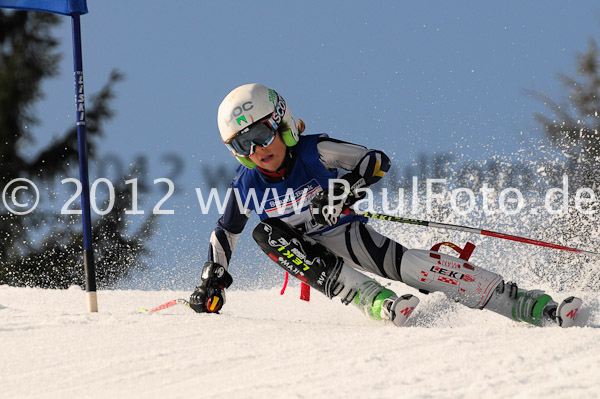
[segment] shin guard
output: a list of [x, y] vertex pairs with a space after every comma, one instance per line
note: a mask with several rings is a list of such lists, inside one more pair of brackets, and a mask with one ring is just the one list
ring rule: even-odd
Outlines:
[[376, 320], [386, 319], [397, 325], [402, 325], [418, 303], [418, 298], [408, 295], [398, 298], [393, 291], [386, 289], [377, 282], [344, 263], [343, 259], [337, 256], [321, 244], [305, 237], [286, 223], [276, 218], [269, 218], [259, 223], [252, 233], [254, 239], [262, 250], [274, 261], [285, 270], [294, 276], [330, 298], [339, 296], [343, 304], [353, 303], [369, 317]]
[[262, 250], [275, 262], [293, 276], [331, 298], [339, 294], [340, 288], [337, 283], [343, 264], [343, 260], [337, 257], [322, 245], [306, 238], [286, 223], [276, 218], [269, 218], [259, 223], [252, 233], [254, 239]]
[[426, 293], [439, 291], [444, 293], [449, 297], [471, 308], [483, 309], [497, 287], [502, 281], [502, 276], [473, 265], [466, 261], [452, 256], [433, 251], [411, 249], [404, 253], [401, 264], [401, 277], [403, 282]]

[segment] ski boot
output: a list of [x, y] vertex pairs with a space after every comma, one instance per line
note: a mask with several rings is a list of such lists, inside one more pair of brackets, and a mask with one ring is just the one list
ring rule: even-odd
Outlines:
[[371, 280], [367, 280], [360, 285], [356, 294], [352, 302], [369, 317], [376, 320], [385, 320], [390, 321], [395, 325], [399, 327], [403, 326], [418, 304], [420, 299], [412, 295], [408, 294], [399, 297], [392, 291], [385, 288], [375, 281]]
[[501, 282], [496, 289], [495, 295], [492, 296], [485, 308], [506, 316], [516, 321], [522, 321], [533, 325], [540, 326], [550, 323], [554, 323], [564, 328], [573, 326], [577, 317], [577, 313], [582, 303], [581, 299], [572, 296], [565, 299], [559, 304], [552, 299], [549, 295], [540, 290], [526, 290], [518, 289], [516, 284], [510, 282], [508, 283]]

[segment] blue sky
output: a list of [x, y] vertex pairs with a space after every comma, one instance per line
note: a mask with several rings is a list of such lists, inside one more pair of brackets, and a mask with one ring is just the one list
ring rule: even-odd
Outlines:
[[[207, 238], [218, 216], [200, 214], [193, 188], [205, 183], [200, 167], [227, 164], [230, 169], [237, 164], [219, 140], [216, 122], [217, 105], [230, 90], [243, 83], [261, 82], [282, 94], [296, 116], [306, 120], [307, 133], [321, 133], [386, 151], [398, 166], [411, 163], [421, 153], [450, 153], [483, 160], [495, 154], [511, 154], [543, 138], [531, 115], [545, 108], [537, 101], [526, 96], [523, 90], [544, 90], [555, 99], [561, 94], [557, 73], [574, 74], [576, 53], [586, 51], [588, 39], [596, 35], [600, 26], [600, 7], [593, 1], [496, 2], [478, 1], [435, 1], [411, 2], [381, 1], [225, 2], [180, 0], [176, 2], [142, 1], [88, 0], [89, 14], [82, 17], [85, 81], [87, 97], [102, 86], [113, 67], [119, 69], [127, 78], [117, 86], [116, 116], [108, 125], [101, 151], [104, 156], [114, 155], [127, 162], [144, 155], [149, 161], [151, 179], [169, 176], [174, 166], [164, 157], [175, 154], [183, 161], [183, 169], [175, 181], [180, 186], [170, 203], [177, 214], [161, 216], [159, 234], [152, 242], [155, 253], [150, 261], [159, 278], [179, 287], [194, 287], [195, 267], [200, 267], [206, 253]], [[70, 22], [67, 17], [57, 32], [64, 55], [60, 76], [45, 85], [46, 98], [35, 109], [43, 124], [34, 128], [37, 148], [74, 123]], [[248, 227], [241, 247], [258, 255], [251, 247]]]

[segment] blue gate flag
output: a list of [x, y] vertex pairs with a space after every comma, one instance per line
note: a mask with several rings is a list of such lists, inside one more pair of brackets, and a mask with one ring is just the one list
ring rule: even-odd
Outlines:
[[88, 13], [86, 0], [0, 0], [0, 8], [10, 8], [22, 10], [28, 10], [55, 13], [65, 15], [74, 15], [79, 14], [79, 15]]

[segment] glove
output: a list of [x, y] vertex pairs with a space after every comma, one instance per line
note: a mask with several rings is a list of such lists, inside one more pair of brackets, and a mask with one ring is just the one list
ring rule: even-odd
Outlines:
[[189, 304], [190, 308], [199, 313], [218, 313], [225, 302], [225, 288], [227, 288], [232, 284], [233, 280], [231, 276], [225, 268], [219, 264], [214, 262], [209, 261], [205, 263], [202, 275], [202, 282], [200, 286], [196, 287], [194, 292], [191, 294]]
[[[356, 174], [349, 173], [336, 181], [326, 189], [318, 193], [313, 199], [310, 204], [310, 212], [315, 222], [324, 225], [332, 226], [338, 223], [341, 215], [345, 208], [350, 206], [360, 199], [364, 197], [365, 193], [356, 193], [357, 189], [362, 188], [366, 186], [364, 179]], [[347, 180], [347, 186], [342, 182], [339, 180]]]

